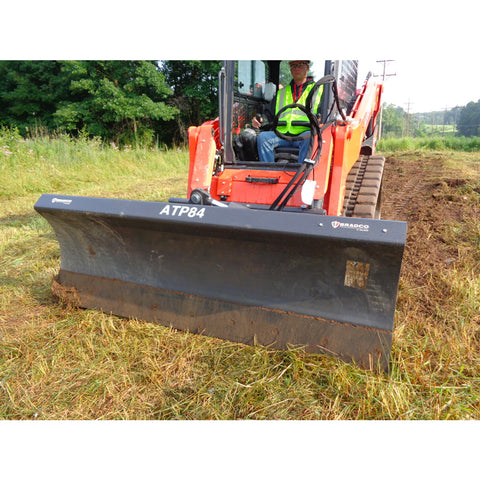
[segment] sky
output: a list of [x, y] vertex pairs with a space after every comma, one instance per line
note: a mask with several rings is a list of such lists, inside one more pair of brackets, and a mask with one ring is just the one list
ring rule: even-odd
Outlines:
[[[460, 52], [453, 56], [441, 58], [414, 55], [407, 57], [401, 54], [389, 56], [378, 56], [377, 59], [357, 57], [359, 64], [358, 85], [361, 86], [369, 72], [373, 73], [379, 81], [383, 81], [384, 86], [382, 103], [392, 104], [412, 113], [421, 113], [425, 112], [449, 110], [457, 106], [464, 106], [471, 101], [476, 102], [480, 100], [480, 62], [465, 53]], [[324, 62], [320, 60], [314, 63], [320, 65]], [[338, 58], [351, 58], [342, 56]]]
[[[463, 64], [460, 60], [450, 59], [435, 61], [424, 58], [414, 58], [400, 59], [387, 63], [386, 75], [393, 74], [385, 77], [384, 85], [383, 102], [393, 104], [413, 113], [436, 111], [453, 108], [457, 106], [464, 106], [471, 101], [476, 102], [480, 99], [480, 65], [465, 57]], [[373, 68], [374, 74], [383, 75], [383, 63], [374, 63]]]

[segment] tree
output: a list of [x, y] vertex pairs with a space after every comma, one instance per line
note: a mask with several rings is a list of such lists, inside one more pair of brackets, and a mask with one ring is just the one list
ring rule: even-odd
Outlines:
[[406, 114], [402, 108], [391, 104], [384, 104], [382, 112], [382, 137], [401, 137], [403, 134], [403, 127], [405, 123], [405, 118]]
[[461, 110], [458, 121], [457, 126], [458, 135], [463, 136], [475, 136], [480, 135], [480, 99], [476, 102], [470, 102]]
[[26, 128], [40, 124], [50, 129], [55, 128], [56, 124], [54, 116], [58, 102], [68, 95], [69, 80], [61, 74], [61, 62], [53, 61], [1, 61], [0, 66], [0, 124], [18, 126], [25, 134]]
[[164, 77], [154, 62], [144, 61], [69, 61], [62, 64], [62, 73], [70, 79], [70, 94], [68, 98], [59, 103], [55, 116], [59, 126], [68, 131], [73, 132], [84, 129], [89, 134], [118, 142], [134, 143], [139, 139], [150, 142], [154, 133], [153, 120], [171, 120], [178, 112], [177, 108], [166, 104], [165, 100], [172, 95], [171, 89], [165, 84]]
[[26, 133], [27, 128], [39, 125], [45, 126], [50, 130], [59, 130], [74, 134], [82, 130], [93, 136], [99, 136], [106, 140], [132, 143], [138, 140], [150, 141], [153, 137], [156, 121], [170, 122], [179, 111], [173, 105], [167, 105], [166, 101], [172, 94], [172, 90], [166, 85], [164, 76], [159, 70], [156, 62], [150, 61], [0, 61], [0, 124], [19, 127], [22, 134]]
[[218, 115], [218, 74], [222, 66], [222, 61], [200, 61], [162, 61], [161, 71], [165, 76], [166, 82], [173, 90], [173, 96], [170, 102], [181, 112], [177, 118], [177, 130], [174, 134], [175, 140], [187, 143], [188, 137], [187, 131], [189, 126], [200, 125], [205, 121], [215, 119]]

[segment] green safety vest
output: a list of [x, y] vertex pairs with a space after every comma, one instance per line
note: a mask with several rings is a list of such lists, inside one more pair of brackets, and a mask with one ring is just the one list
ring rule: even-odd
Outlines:
[[[283, 134], [288, 133], [292, 135], [300, 135], [305, 132], [310, 133], [310, 123], [305, 113], [299, 109], [289, 109], [282, 113], [282, 114], [278, 121], [278, 131]], [[311, 82], [302, 91], [300, 98], [294, 103], [291, 84], [278, 91], [276, 102], [275, 114], [277, 114], [284, 106], [295, 103], [298, 103], [305, 106], [307, 98], [315, 83]], [[314, 108], [314, 112], [316, 114], [320, 103], [323, 91], [323, 84], [317, 91], [315, 95]]]

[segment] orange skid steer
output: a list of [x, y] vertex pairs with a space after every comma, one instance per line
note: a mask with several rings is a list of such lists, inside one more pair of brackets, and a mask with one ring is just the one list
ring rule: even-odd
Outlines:
[[[278, 136], [282, 113], [290, 109], [304, 112], [309, 122], [309, 149], [304, 162], [298, 162], [298, 147], [278, 147], [273, 164], [259, 161], [256, 146], [256, 133], [248, 124], [254, 116], [265, 117], [282, 78], [280, 61], [227, 61], [219, 74], [219, 118], [189, 129], [190, 163], [186, 198], [171, 198], [167, 203], [43, 194], [34, 206], [50, 223], [60, 244], [61, 266], [53, 286], [76, 305], [126, 317], [134, 317], [183, 330], [247, 344], [257, 344], [279, 349], [302, 347], [308, 352], [331, 355], [369, 369], [388, 371], [400, 270], [406, 238], [406, 223], [379, 219], [384, 158], [374, 154], [382, 88], [370, 75], [357, 91], [357, 61], [325, 61], [325, 75], [316, 82], [305, 104], [288, 104], [270, 120]], [[312, 113], [316, 104], [320, 113]]]

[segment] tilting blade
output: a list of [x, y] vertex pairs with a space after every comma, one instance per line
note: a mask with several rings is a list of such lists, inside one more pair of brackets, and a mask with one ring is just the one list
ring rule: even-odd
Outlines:
[[307, 352], [327, 353], [372, 369], [388, 369], [396, 300], [401, 264], [406, 238], [406, 223], [259, 210], [233, 205], [228, 208], [85, 197], [42, 195], [34, 208], [51, 223], [60, 244], [61, 264], [56, 286], [77, 305], [123, 316], [139, 318], [179, 329], [249, 344], [256, 343], [280, 349], [303, 345]]

